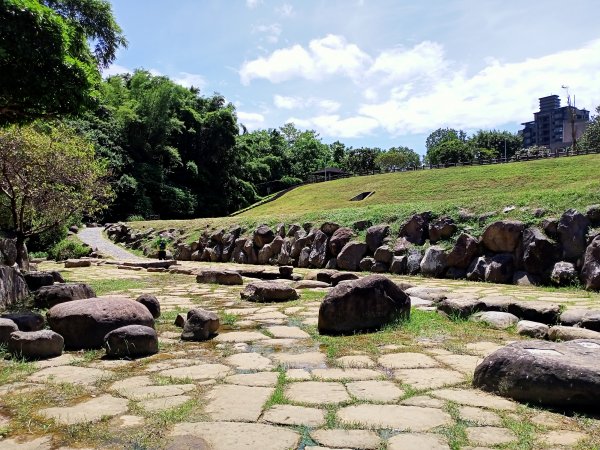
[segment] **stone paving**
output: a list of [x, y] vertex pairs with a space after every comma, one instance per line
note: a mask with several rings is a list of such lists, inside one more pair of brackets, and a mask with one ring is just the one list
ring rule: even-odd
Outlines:
[[[38, 450], [87, 448], [106, 449], [264, 449], [268, 450], [383, 449], [515, 448], [524, 449], [600, 448], [600, 420], [592, 417], [570, 416], [527, 406], [473, 389], [470, 384], [475, 366], [494, 349], [521, 338], [512, 330], [492, 330], [481, 324], [445, 325], [438, 329], [392, 329], [360, 336], [320, 337], [316, 331], [317, 309], [327, 289], [302, 289], [300, 300], [278, 304], [257, 304], [240, 300], [241, 286], [198, 285], [192, 276], [119, 270], [110, 264], [62, 271], [70, 281], [88, 282], [100, 289], [100, 294], [121, 294], [133, 297], [150, 292], [160, 299], [163, 315], [156, 323], [160, 338], [160, 354], [132, 361], [104, 360], [102, 351], [67, 353], [51, 360], [34, 363], [0, 362], [0, 449]], [[401, 277], [397, 279], [424, 287], [439, 288], [454, 296], [504, 296], [583, 307], [599, 302], [599, 295], [571, 290], [559, 291], [443, 280]], [[197, 305], [220, 313], [221, 328], [217, 337], [204, 343], [179, 341], [180, 330], [172, 324], [176, 315]], [[42, 263], [41, 269], [60, 269], [54, 263]], [[185, 263], [185, 267], [198, 268], [209, 264]], [[298, 270], [309, 279], [312, 271]]]

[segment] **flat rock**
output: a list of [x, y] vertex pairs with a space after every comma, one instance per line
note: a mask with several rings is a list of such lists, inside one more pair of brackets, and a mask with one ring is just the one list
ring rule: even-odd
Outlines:
[[481, 425], [488, 426], [500, 426], [502, 423], [502, 419], [496, 413], [479, 408], [475, 407], [467, 406], [463, 406], [459, 408], [459, 414], [461, 419]]
[[395, 402], [404, 395], [404, 391], [392, 382], [388, 381], [366, 380], [368, 381], [360, 381], [349, 383], [346, 386], [348, 391], [351, 395], [359, 400], [363, 401], [387, 403], [391, 403]]
[[575, 431], [565, 430], [557, 430], [555, 431], [551, 431], [541, 436], [540, 439], [543, 442], [548, 445], [563, 446], [567, 446], [572, 447], [577, 445], [581, 441], [588, 437], [583, 433]]
[[370, 369], [365, 369], [349, 368], [347, 369], [331, 368], [325, 369], [316, 369], [312, 370], [313, 376], [320, 379], [337, 381], [346, 380], [370, 380], [383, 377], [383, 373]]
[[432, 395], [441, 399], [458, 403], [463, 405], [487, 408], [491, 409], [512, 411], [516, 410], [517, 406], [514, 402], [480, 391], [474, 390], [452, 389], [444, 389], [431, 392]]
[[484, 323], [491, 328], [503, 330], [508, 328], [514, 325], [519, 321], [518, 317], [512, 314], [506, 312], [490, 311], [484, 311], [473, 314], [470, 319], [471, 320], [477, 322]]
[[581, 339], [585, 339], [600, 340], [600, 332], [595, 331], [582, 328], [565, 326], [557, 325], [549, 328], [548, 333], [548, 339], [554, 341], [567, 341]]
[[267, 387], [271, 387], [275, 386], [277, 382], [278, 376], [277, 372], [259, 372], [255, 373], [248, 373], [232, 375], [225, 378], [225, 383], [247, 386]]
[[387, 449], [392, 450], [450, 450], [449, 446], [444, 438], [440, 436], [432, 434], [408, 433], [402, 433], [394, 436], [389, 439]]
[[343, 423], [352, 424], [361, 424], [373, 429], [389, 428], [401, 430], [422, 431], [426, 431], [439, 426], [450, 425], [452, 422], [450, 415], [439, 409], [399, 405], [383, 405], [361, 404], [346, 407], [339, 410], [338, 415], [339, 420]]
[[302, 381], [311, 380], [311, 373], [304, 369], [288, 369], [286, 372], [286, 379], [289, 381]]
[[375, 367], [374, 361], [369, 357], [365, 355], [350, 355], [337, 358], [336, 361], [341, 367], [350, 368], [368, 368]]
[[455, 370], [461, 372], [465, 374], [472, 374], [477, 366], [482, 360], [482, 358], [478, 356], [450, 354], [451, 355], [438, 355], [434, 358], [449, 366]]
[[24, 440], [20, 438], [14, 439], [9, 439], [1, 440], [0, 443], [3, 450], [50, 450], [52, 447], [52, 438], [48, 436], [38, 438], [31, 440]]
[[426, 395], [416, 396], [410, 397], [402, 401], [401, 404], [405, 405], [414, 406], [433, 408], [442, 409], [446, 403], [444, 401], [430, 397]]
[[38, 383], [69, 383], [90, 386], [101, 380], [109, 378], [113, 376], [113, 372], [106, 370], [93, 368], [81, 367], [74, 368], [70, 366], [57, 366], [46, 368], [34, 373], [28, 377], [27, 381]]
[[324, 411], [320, 409], [289, 405], [276, 405], [263, 413], [262, 421], [275, 424], [286, 425], [291, 425], [311, 427], [319, 427], [325, 424], [325, 415]]
[[159, 375], [166, 377], [177, 379], [184, 379], [201, 380], [218, 379], [223, 378], [231, 373], [233, 371], [230, 367], [220, 364], [204, 364], [200, 365], [193, 365], [182, 367], [178, 367], [161, 371]]
[[214, 340], [217, 342], [252, 342], [256, 341], [269, 339], [269, 337], [263, 334], [258, 332], [246, 331], [236, 331], [232, 332], [224, 333], [217, 335]]
[[305, 353], [300, 353], [296, 354], [288, 353], [277, 353], [273, 354], [273, 359], [277, 361], [278, 363], [287, 367], [288, 368], [308, 368], [323, 367], [325, 366], [326, 358], [325, 354], [318, 352], [307, 352]]
[[155, 398], [148, 399], [140, 401], [140, 406], [145, 410], [149, 412], [157, 412], [166, 410], [174, 408], [179, 406], [192, 399], [192, 397], [184, 395], [177, 395], [175, 396], [171, 396]]
[[537, 339], [544, 339], [548, 336], [549, 329], [548, 325], [537, 322], [530, 321], [524, 320], [520, 320], [517, 324], [516, 330], [519, 335], [525, 336]]
[[327, 382], [307, 381], [305, 382], [297, 382], [289, 384], [286, 389], [285, 394], [287, 398], [296, 403], [303, 403], [315, 405], [326, 404], [336, 404], [351, 400], [343, 384], [334, 382]]
[[[297, 446], [300, 437], [297, 432], [283, 428], [264, 424], [229, 422], [199, 422], [195, 423], [177, 423], [169, 434], [170, 438], [189, 435], [205, 440], [211, 450], [247, 450], [251, 449], [272, 450], [288, 450]], [[184, 447], [176, 450], [188, 450]]]
[[346, 447], [356, 449], [375, 449], [379, 448], [381, 441], [380, 437], [374, 432], [366, 430], [327, 429], [312, 431], [311, 434], [311, 438], [319, 443], [319, 444], [335, 448]]
[[510, 430], [505, 428], [486, 426], [481, 427], [467, 427], [465, 430], [468, 438], [471, 443], [482, 445], [497, 445], [506, 444], [517, 439], [516, 435]]
[[311, 338], [309, 334], [297, 327], [291, 326], [272, 326], [265, 329], [275, 338], [301, 339]]
[[225, 358], [225, 363], [229, 365], [234, 366], [239, 370], [270, 370], [273, 366], [271, 360], [257, 353], [239, 353]]
[[211, 419], [222, 421], [257, 421], [262, 411], [262, 407], [274, 391], [274, 388], [260, 387], [254, 387], [235, 385], [217, 385], [206, 396], [207, 403], [204, 409]]
[[557, 343], [542, 341], [522, 341], [511, 344], [488, 356], [476, 369], [473, 382], [474, 386], [523, 402], [570, 408], [594, 408], [600, 400], [600, 340], [574, 340], [569, 342]]
[[404, 384], [408, 384], [415, 389], [433, 389], [445, 386], [459, 384], [465, 381], [465, 377], [462, 373], [452, 370], [440, 368], [425, 368], [421, 369], [404, 369], [396, 370], [394, 373], [395, 378]]
[[111, 417], [125, 413], [128, 409], [128, 400], [107, 395], [101, 395], [101, 396], [82, 402], [70, 407], [56, 407], [39, 410], [39, 414], [48, 418], [53, 419], [58, 423], [64, 425], [72, 425], [81, 423], [98, 421], [103, 417], [107, 416]]
[[328, 283], [322, 281], [312, 280], [303, 280], [298, 282], [294, 283], [293, 287], [296, 289], [308, 289], [327, 288], [332, 286]]
[[429, 356], [419, 353], [404, 352], [406, 353], [392, 353], [381, 356], [378, 360], [379, 364], [386, 368], [391, 369], [420, 368], [439, 367], [439, 363]]
[[298, 299], [298, 293], [294, 288], [285, 283], [282, 283], [270, 281], [250, 282], [240, 294], [242, 299], [254, 302], [284, 302]]

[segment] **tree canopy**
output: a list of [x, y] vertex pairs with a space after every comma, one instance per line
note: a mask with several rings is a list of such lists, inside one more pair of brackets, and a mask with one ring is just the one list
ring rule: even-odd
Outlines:
[[[77, 113], [94, 102], [98, 94], [97, 88], [101, 80], [99, 69], [109, 65], [114, 59], [117, 48], [126, 45], [126, 41], [112, 14], [110, 3], [106, 0], [2, 0], [0, 11], [0, 108], [0, 126], [12, 123], [28, 122], [43, 117], [56, 117], [61, 115]], [[89, 47], [88, 40], [94, 44], [94, 51]]]
[[111, 190], [107, 180], [107, 165], [96, 157], [93, 146], [70, 128], [64, 125], [53, 126], [39, 123], [21, 127], [11, 126], [0, 130], [0, 206], [2, 210], [3, 228], [11, 231], [17, 238], [17, 263], [21, 263], [23, 255], [22, 250], [25, 239], [39, 234], [65, 223], [71, 218], [84, 214], [93, 215], [104, 208], [111, 196]]

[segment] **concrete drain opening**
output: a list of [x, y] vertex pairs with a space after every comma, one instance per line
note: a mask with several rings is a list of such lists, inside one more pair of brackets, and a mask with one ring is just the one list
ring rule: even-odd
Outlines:
[[370, 192], [363, 192], [360, 194], [350, 199], [350, 201], [360, 201], [365, 199], [375, 193], [374, 191]]

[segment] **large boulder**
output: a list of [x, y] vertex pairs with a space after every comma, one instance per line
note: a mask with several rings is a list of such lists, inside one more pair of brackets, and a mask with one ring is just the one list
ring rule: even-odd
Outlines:
[[358, 331], [375, 330], [386, 324], [398, 319], [408, 319], [410, 314], [410, 297], [401, 290], [399, 286], [383, 275], [371, 275], [358, 280], [340, 283], [329, 292], [322, 302], [319, 310], [318, 329], [321, 334], [335, 334], [352, 333]]
[[374, 258], [376, 262], [382, 263], [388, 266], [390, 265], [392, 261], [394, 256], [393, 252], [388, 245], [381, 245], [374, 253]]
[[452, 250], [448, 253], [447, 260], [448, 267], [454, 267], [462, 269], [467, 269], [479, 251], [479, 245], [477, 239], [463, 232], [458, 238]]
[[354, 237], [354, 232], [349, 228], [345, 227], [337, 228], [330, 238], [328, 246], [330, 254], [335, 257], [337, 257], [346, 244]]
[[368, 246], [364, 243], [354, 241], [350, 241], [341, 250], [337, 257], [337, 268], [344, 270], [357, 271], [361, 260], [367, 252]]
[[284, 241], [282, 237], [277, 235], [271, 243], [265, 245], [259, 250], [258, 255], [258, 263], [262, 265], [269, 264], [270, 260], [275, 257], [280, 253]]
[[91, 260], [87, 259], [69, 259], [64, 262], [64, 268], [80, 268], [91, 267]]
[[19, 271], [13, 267], [4, 266], [0, 265], [0, 309], [3, 310], [11, 307], [21, 302], [29, 296], [29, 291], [23, 275]]
[[373, 253], [379, 247], [384, 244], [384, 239], [388, 237], [390, 233], [390, 227], [387, 225], [376, 225], [368, 228], [366, 234], [366, 243], [370, 252]]
[[600, 332], [589, 329], [569, 326], [556, 325], [550, 327], [548, 333], [548, 339], [552, 341], [570, 341], [580, 339], [593, 339], [600, 340]]
[[420, 214], [415, 214], [402, 225], [399, 232], [399, 237], [405, 237], [411, 244], [422, 245], [428, 237], [428, 228], [430, 217], [430, 212], [425, 212]]
[[216, 334], [219, 328], [220, 324], [219, 318], [216, 313], [199, 308], [195, 308], [187, 312], [187, 318], [183, 326], [183, 331], [181, 337], [182, 340], [193, 341], [203, 341], [208, 339], [212, 336]]
[[34, 294], [34, 305], [39, 308], [50, 308], [58, 304], [72, 301], [92, 298], [97, 296], [96, 295], [92, 288], [86, 284], [81, 283], [79, 284], [58, 284], [49, 286], [45, 286], [37, 290]]
[[326, 262], [328, 238], [327, 234], [317, 229], [311, 248], [309, 256], [309, 263], [311, 267], [318, 268], [323, 268]]
[[126, 357], [132, 358], [146, 356], [158, 353], [158, 337], [156, 331], [151, 327], [140, 325], [128, 325], [113, 330], [106, 334], [104, 338], [104, 346], [107, 356], [119, 358]]
[[149, 294], [142, 294], [136, 298], [136, 301], [140, 303], [146, 307], [152, 315], [154, 319], [159, 318], [161, 314], [161, 310], [160, 303], [156, 296]]
[[501, 253], [490, 258], [486, 266], [484, 278], [486, 282], [507, 284], [512, 282], [514, 271], [514, 258], [512, 254], [506, 253]]
[[9, 319], [5, 318], [0, 318], [0, 344], [5, 344], [9, 341], [10, 335], [14, 332], [19, 331], [18, 327], [15, 322]]
[[523, 402], [563, 408], [572, 410], [591, 408], [596, 408], [600, 401], [600, 340], [578, 340], [562, 343], [555, 343], [528, 340], [513, 343], [496, 351], [487, 357], [476, 368], [473, 381], [475, 387]]
[[44, 317], [40, 314], [36, 312], [30, 311], [13, 311], [9, 312], [3, 313], [0, 317], [5, 319], [9, 319], [15, 323], [20, 331], [38, 331], [44, 329], [45, 322]]
[[260, 249], [265, 245], [270, 243], [275, 239], [275, 234], [273, 230], [268, 226], [263, 224], [263, 225], [258, 226], [253, 235], [253, 241], [255, 246]]
[[551, 270], [554, 264], [560, 257], [559, 247], [554, 241], [549, 238], [538, 228], [533, 227], [524, 230], [522, 244], [522, 256], [523, 268], [529, 273], [539, 275], [545, 275]]
[[242, 231], [241, 227], [236, 227], [231, 230], [223, 235], [221, 243], [222, 245], [221, 262], [228, 262], [232, 259], [234, 251], [236, 247], [236, 242], [240, 235]]
[[240, 294], [242, 299], [255, 302], [284, 302], [298, 299], [297, 291], [286, 283], [267, 281], [257, 282], [249, 283]]
[[412, 249], [408, 252], [407, 259], [407, 275], [417, 275], [420, 271], [420, 265], [423, 258], [423, 255], [421, 251], [417, 249]]
[[575, 267], [573, 263], [564, 261], [561, 261], [554, 264], [551, 273], [550, 278], [553, 284], [560, 286], [567, 286], [574, 285], [578, 280], [578, 275]]
[[15, 239], [7, 238], [0, 237], [0, 264], [8, 266], [13, 266], [16, 262], [17, 254], [16, 241]]
[[575, 261], [582, 256], [586, 249], [586, 236], [590, 222], [586, 216], [574, 209], [568, 209], [561, 217], [558, 224], [558, 231], [559, 240], [562, 246], [563, 252], [563, 258], [568, 261]]
[[182, 243], [178, 244], [174, 254], [174, 258], [177, 260], [182, 261], [190, 261], [192, 258], [192, 253], [193, 253], [191, 245], [186, 243]]
[[8, 342], [8, 350], [13, 356], [22, 357], [26, 359], [42, 359], [60, 356], [62, 353], [64, 345], [64, 338], [59, 334], [50, 330], [31, 331], [30, 332], [20, 331], [13, 332], [10, 336]]
[[364, 257], [359, 263], [359, 269], [364, 272], [366, 272], [371, 271], [373, 267], [376, 263], [375, 259], [371, 257]]
[[514, 252], [521, 239], [521, 235], [526, 226], [521, 221], [503, 220], [501, 221], [497, 221], [489, 225], [485, 230], [482, 236], [482, 244], [489, 250], [493, 252], [504, 253], [510, 253]]
[[396, 274], [401, 275], [406, 273], [407, 263], [407, 258], [406, 254], [401, 256], [394, 256], [389, 268], [389, 272], [393, 274]]
[[320, 228], [320, 230], [328, 236], [332, 236], [340, 227], [340, 225], [336, 223], [332, 222], [324, 222]]
[[600, 205], [592, 205], [587, 208], [586, 212], [586, 216], [590, 222], [591, 226], [600, 226]]
[[491, 328], [503, 330], [515, 325], [519, 321], [518, 317], [512, 314], [507, 312], [493, 311], [482, 311], [476, 313], [471, 316], [470, 320], [477, 322], [484, 323]]
[[436, 277], [442, 277], [447, 267], [447, 256], [445, 251], [442, 247], [432, 246], [426, 250], [423, 258], [420, 264], [421, 273], [425, 276]]
[[429, 227], [428, 232], [430, 242], [433, 244], [441, 240], [446, 240], [450, 238], [458, 229], [453, 219], [449, 217], [444, 216], [433, 221], [429, 223]]
[[54, 285], [54, 277], [52, 273], [48, 272], [28, 272], [23, 275], [28, 287], [30, 291], [34, 291], [44, 286]]
[[491, 258], [485, 256], [481, 256], [474, 259], [471, 263], [467, 270], [466, 278], [470, 281], [484, 281], [486, 276], [486, 270]]
[[597, 236], [587, 248], [585, 252], [581, 274], [582, 281], [586, 289], [591, 290], [600, 290], [600, 236]]
[[238, 272], [231, 270], [206, 269], [208, 270], [202, 270], [196, 277], [196, 281], [199, 283], [205, 283], [227, 285], [242, 285], [243, 281], [242, 276]]
[[51, 329], [63, 336], [66, 348], [75, 350], [80, 349], [93, 349], [102, 347], [107, 333], [118, 328], [129, 325], [141, 325], [154, 327], [154, 319], [148, 309], [143, 305], [135, 301], [120, 297], [106, 297], [71, 301], [53, 306], [47, 313], [47, 322]]

